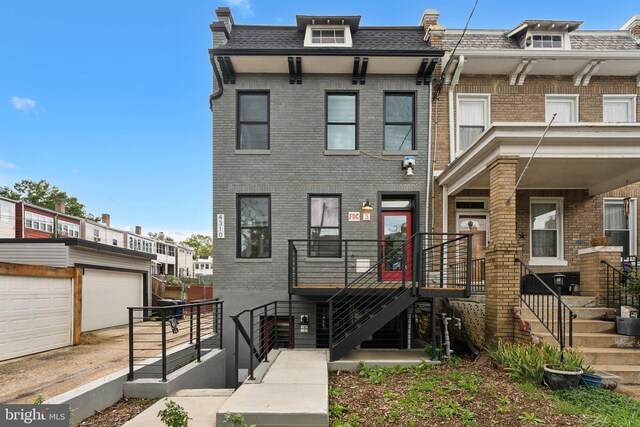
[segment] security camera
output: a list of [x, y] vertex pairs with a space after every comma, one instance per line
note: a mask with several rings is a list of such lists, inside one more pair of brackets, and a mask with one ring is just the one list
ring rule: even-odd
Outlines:
[[402, 163], [402, 169], [406, 171], [406, 176], [412, 176], [414, 175], [413, 170], [415, 167], [415, 156], [405, 156]]

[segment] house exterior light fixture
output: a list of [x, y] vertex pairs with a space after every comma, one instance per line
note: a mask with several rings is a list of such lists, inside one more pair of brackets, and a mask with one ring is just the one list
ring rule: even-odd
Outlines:
[[364, 212], [369, 212], [373, 211], [374, 208], [373, 207], [370, 203], [368, 199], [363, 204], [361, 210]]

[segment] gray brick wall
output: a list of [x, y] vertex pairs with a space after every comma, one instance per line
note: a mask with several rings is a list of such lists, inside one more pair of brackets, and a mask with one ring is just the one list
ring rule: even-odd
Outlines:
[[[342, 194], [342, 239], [378, 239], [377, 195], [379, 191], [396, 192], [419, 192], [419, 231], [425, 228], [425, 197], [428, 145], [428, 86], [416, 86], [414, 76], [368, 76], [366, 85], [352, 85], [350, 75], [304, 75], [302, 85], [289, 85], [288, 75], [269, 75], [247, 74], [238, 76], [236, 85], [225, 85], [223, 96], [215, 101], [213, 107], [213, 206], [215, 231], [215, 214], [225, 214], [225, 239], [214, 238], [213, 266], [216, 295], [224, 298], [225, 289], [248, 289], [255, 297], [255, 291], [273, 291], [282, 298], [287, 298], [287, 239], [307, 239], [308, 194]], [[361, 153], [355, 156], [325, 156], [325, 92], [329, 90], [346, 90], [359, 92], [358, 143], [360, 149], [378, 156], [383, 156], [383, 107], [384, 91], [414, 91], [416, 95], [416, 168], [414, 177], [407, 178], [401, 168], [401, 156], [390, 156], [397, 161], [383, 161]], [[236, 195], [243, 193], [271, 193], [272, 213], [272, 257], [268, 262], [236, 260]], [[270, 90], [270, 155], [236, 154], [236, 90]], [[367, 198], [374, 206], [371, 222], [348, 222], [348, 211], [358, 211]], [[266, 301], [255, 300], [240, 303], [243, 308]], [[234, 314], [230, 306], [224, 311]]]

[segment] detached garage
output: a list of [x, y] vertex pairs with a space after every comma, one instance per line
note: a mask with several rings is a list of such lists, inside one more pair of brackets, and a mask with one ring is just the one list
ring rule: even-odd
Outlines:
[[128, 307], [146, 305], [150, 299], [150, 279], [151, 263], [155, 255], [78, 239], [0, 239], [0, 360], [4, 360], [79, 343], [81, 333], [115, 326], [126, 325], [128, 321]]
[[82, 281], [82, 332], [90, 331], [129, 323], [127, 307], [143, 305], [144, 288], [143, 277], [141, 273], [91, 269], [85, 268]]

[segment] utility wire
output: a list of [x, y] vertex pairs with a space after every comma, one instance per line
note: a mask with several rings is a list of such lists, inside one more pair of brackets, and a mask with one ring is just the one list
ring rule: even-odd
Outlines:
[[513, 190], [511, 194], [507, 199], [505, 203], [506, 205], [510, 204], [511, 200], [515, 194], [516, 190], [522, 179], [529, 166], [537, 152], [552, 123], [553, 123], [558, 113], [554, 112], [552, 117], [545, 130], [541, 136], [534, 150], [520, 176], [515, 185]]

